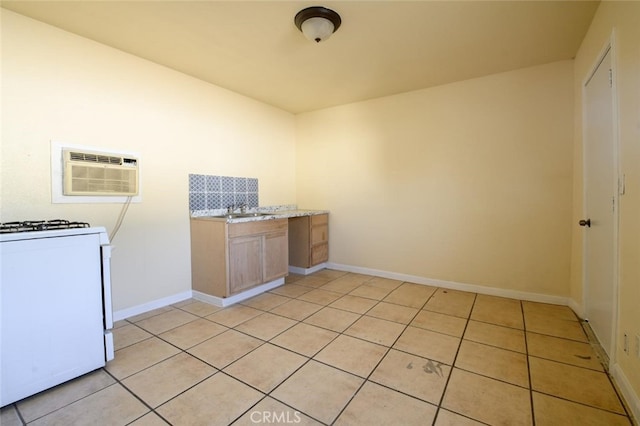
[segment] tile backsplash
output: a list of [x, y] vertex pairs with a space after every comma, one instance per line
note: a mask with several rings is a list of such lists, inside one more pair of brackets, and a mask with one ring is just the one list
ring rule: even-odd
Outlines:
[[251, 208], [256, 208], [259, 206], [258, 185], [258, 178], [253, 178], [218, 176], [193, 174], [189, 174], [189, 208], [192, 213], [197, 211], [208, 210], [225, 209], [230, 206], [236, 206], [244, 204]]

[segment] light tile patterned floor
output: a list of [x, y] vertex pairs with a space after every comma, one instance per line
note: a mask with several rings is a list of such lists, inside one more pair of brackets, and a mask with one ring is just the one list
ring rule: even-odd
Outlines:
[[285, 285], [224, 310], [192, 299], [119, 322], [115, 330], [116, 358], [107, 367], [2, 409], [0, 425], [66, 425], [83, 424], [110, 425], [250, 425], [254, 424], [419, 425], [631, 425], [631, 420], [573, 312], [569, 308], [455, 291], [351, 273], [324, 270], [307, 277], [291, 275]]

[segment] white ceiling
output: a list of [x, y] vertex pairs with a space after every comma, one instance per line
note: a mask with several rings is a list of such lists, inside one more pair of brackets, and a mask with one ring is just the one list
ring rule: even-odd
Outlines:
[[[598, 2], [572, 1], [313, 1], [116, 1], [57, 1], [1, 0], [3, 7], [171, 68], [291, 112], [297, 113], [399, 93], [574, 57], [594, 15]], [[301, 9], [318, 4], [331, 8], [342, 16], [342, 26], [328, 41], [318, 44], [307, 40], [293, 24], [294, 15]]]

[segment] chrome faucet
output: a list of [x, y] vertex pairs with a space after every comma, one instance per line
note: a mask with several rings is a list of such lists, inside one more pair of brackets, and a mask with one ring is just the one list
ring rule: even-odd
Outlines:
[[227, 207], [227, 214], [231, 215], [231, 214], [235, 213], [236, 209], [240, 209], [240, 213], [242, 214], [246, 213], [247, 205], [246, 203], [241, 203], [239, 204], [232, 204], [228, 206]]

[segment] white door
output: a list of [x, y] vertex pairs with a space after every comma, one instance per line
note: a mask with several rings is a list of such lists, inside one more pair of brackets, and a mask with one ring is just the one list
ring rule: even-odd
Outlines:
[[584, 178], [585, 192], [585, 218], [580, 221], [585, 230], [585, 294], [586, 318], [603, 348], [610, 357], [613, 353], [614, 317], [617, 308], [615, 259], [616, 251], [616, 237], [615, 218], [617, 207], [617, 171], [615, 160], [613, 91], [611, 78], [611, 53], [609, 49], [585, 87], [585, 135], [584, 139], [585, 171]]

